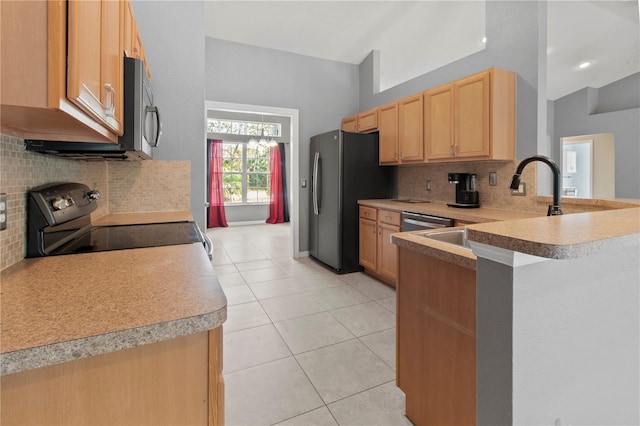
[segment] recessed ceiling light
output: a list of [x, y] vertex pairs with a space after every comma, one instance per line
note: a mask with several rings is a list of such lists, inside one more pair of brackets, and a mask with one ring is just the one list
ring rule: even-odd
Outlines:
[[486, 44], [487, 40], [487, 37], [486, 36], [482, 38], [481, 41], [483, 44]]
[[589, 67], [592, 63], [588, 61], [586, 62], [584, 62], [578, 65], [579, 70], [580, 69], [584, 69]]

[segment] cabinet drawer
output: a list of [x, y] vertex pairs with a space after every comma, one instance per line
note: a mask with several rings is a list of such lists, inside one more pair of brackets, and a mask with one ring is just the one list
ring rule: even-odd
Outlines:
[[377, 220], [377, 209], [370, 207], [360, 206], [359, 209], [359, 217], [372, 220]]
[[378, 210], [378, 218], [380, 222], [392, 225], [401, 226], [401, 213], [399, 212], [383, 210]]

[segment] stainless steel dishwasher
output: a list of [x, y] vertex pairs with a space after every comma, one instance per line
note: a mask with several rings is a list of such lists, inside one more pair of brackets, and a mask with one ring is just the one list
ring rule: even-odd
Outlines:
[[402, 212], [402, 232], [411, 231], [433, 229], [448, 227], [452, 227], [454, 223], [453, 219], [445, 218], [423, 214], [410, 212]]

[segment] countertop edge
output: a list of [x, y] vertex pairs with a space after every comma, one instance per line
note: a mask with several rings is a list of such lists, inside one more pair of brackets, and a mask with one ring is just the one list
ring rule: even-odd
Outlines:
[[[409, 249], [425, 255], [469, 269], [476, 271], [476, 256], [468, 249], [437, 241], [418, 236], [409, 232], [392, 234], [391, 238], [393, 243], [401, 247]], [[455, 228], [446, 228], [449, 229], [457, 229]]]
[[159, 323], [80, 339], [20, 350], [0, 354], [0, 375], [6, 375], [62, 363], [96, 355], [122, 350], [215, 329], [223, 324], [227, 316], [226, 303], [221, 308], [206, 314]]

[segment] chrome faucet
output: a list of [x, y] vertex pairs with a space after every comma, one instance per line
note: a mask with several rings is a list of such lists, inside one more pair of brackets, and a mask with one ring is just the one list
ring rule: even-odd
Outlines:
[[545, 163], [552, 169], [553, 175], [553, 204], [548, 206], [547, 216], [563, 215], [562, 214], [560, 195], [561, 189], [561, 173], [557, 164], [551, 159], [547, 157], [539, 155], [535, 155], [522, 160], [518, 166], [516, 172], [513, 177], [510, 185], [510, 189], [517, 190], [520, 185], [521, 175], [523, 170], [526, 165], [533, 161], [539, 161]]

